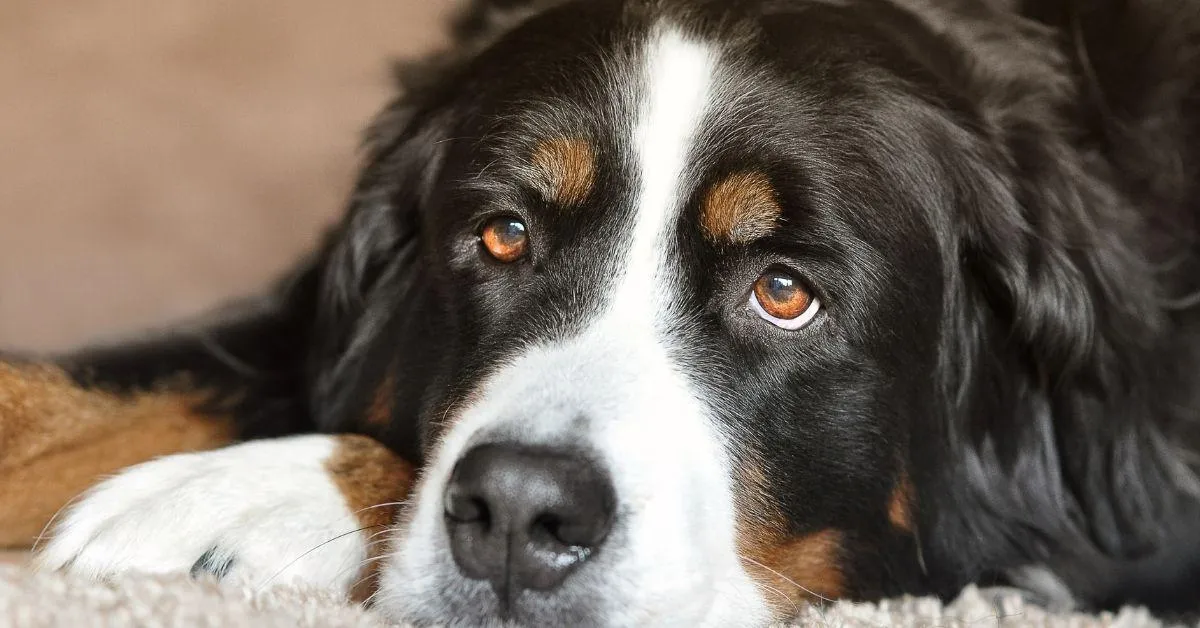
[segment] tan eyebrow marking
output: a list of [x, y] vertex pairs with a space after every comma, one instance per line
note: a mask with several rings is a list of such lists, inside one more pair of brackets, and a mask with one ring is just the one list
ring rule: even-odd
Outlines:
[[544, 179], [548, 199], [565, 206], [574, 206], [583, 202], [591, 191], [595, 181], [595, 151], [588, 141], [581, 138], [564, 137], [539, 142], [533, 150], [532, 162]]
[[701, 212], [701, 227], [708, 238], [714, 241], [726, 241], [734, 243], [745, 243], [768, 235], [775, 226], [781, 213], [781, 208], [776, 198], [775, 190], [767, 176], [759, 172], [750, 171], [732, 174], [712, 187], [705, 196]]

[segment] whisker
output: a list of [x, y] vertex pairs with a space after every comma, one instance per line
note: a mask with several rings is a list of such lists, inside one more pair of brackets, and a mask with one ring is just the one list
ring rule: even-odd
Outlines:
[[91, 491], [85, 491], [69, 500], [67, 503], [60, 507], [43, 527], [35, 539], [30, 550], [31, 554], [36, 553], [39, 546], [54, 523], [60, 516], [64, 512], [91, 494]]
[[451, 412], [458, 403], [452, 400], [446, 407], [437, 422], [436, 425], [443, 427], [446, 425], [447, 418]]
[[763, 588], [775, 594], [792, 607], [792, 613], [789, 619], [795, 619], [799, 614], [800, 608], [796, 601], [780, 590], [765, 584], [760, 584]]
[[450, 138], [441, 139], [434, 142], [435, 145], [439, 145], [450, 142], [470, 140], [472, 138], [466, 137], [448, 137]]
[[43, 527], [35, 539], [30, 550], [31, 554], [36, 554], [39, 544], [40, 545], [53, 524], [63, 512], [69, 508], [74, 500], [72, 500], [58, 509], [50, 519]]
[[809, 589], [789, 578], [780, 572], [750, 557], [743, 556], [742, 558], [747, 561], [778, 576], [785, 581], [791, 584], [802, 591], [814, 597], [829, 603], [834, 603], [834, 600], [821, 595]]
[[403, 501], [387, 502], [365, 507], [358, 510], [351, 514], [355, 516], [366, 511], [391, 506], [401, 507], [407, 504], [407, 500]]
[[[379, 577], [379, 571], [370, 569], [367, 569], [367, 572], [361, 577], [350, 587], [350, 591], [353, 591], [369, 579]], [[383, 556], [372, 558], [369, 562], [376, 561], [384, 557]], [[360, 565], [360, 569], [369, 567], [369, 565]], [[375, 589], [378, 590], [378, 583], [376, 583]], [[362, 602], [365, 606], [366, 601]]]
[[364, 600], [361, 604], [364, 608], [370, 608], [372, 603], [376, 596], [380, 594], [383, 590], [379, 587], [376, 587], [376, 590]]
[[367, 542], [365, 547], [369, 549], [388, 542], [390, 539], [385, 538]]
[[[823, 596], [800, 584], [776, 570], [752, 558], [742, 556], [743, 559], [772, 573], [806, 593], [827, 603], [834, 604], [836, 601], [827, 597]], [[811, 604], [808, 606], [816, 612], [822, 623], [826, 626], [832, 625], [829, 621], [821, 605], [819, 604]], [[792, 603], [794, 611], [793, 620], [799, 613], [799, 608], [794, 601]], [[777, 593], [782, 593], [776, 589], [760, 583], [761, 586]], [[872, 624], [879, 628], [884, 628], [884, 626]]]
[[262, 371], [234, 355], [219, 343], [213, 335], [205, 331], [197, 329], [183, 331], [190, 332], [203, 348], [209, 352], [210, 356], [239, 375], [254, 378], [262, 376]]
[[326, 545], [341, 538], [376, 527], [381, 527], [378, 525], [366, 526], [343, 533], [325, 541], [310, 549], [288, 563], [282, 568], [260, 585], [256, 590], [260, 592], [276, 578], [296, 563], [308, 555]]
[[[344, 567], [334, 574], [334, 581], [349, 570], [353, 569], [357, 571], [366, 568], [372, 563], [378, 561], [386, 556], [386, 554], [382, 554], [378, 556], [369, 557], [358, 562], [357, 564]], [[373, 574], [370, 572], [361, 577], [348, 589], [352, 591]]]
[[387, 534], [394, 531], [394, 528], [390, 527], [384, 527], [384, 529], [373, 534], [367, 539], [369, 541], [373, 540], [382, 535]]
[[[769, 572], [774, 574], [793, 586], [809, 595], [828, 603], [833, 603], [834, 600], [821, 595], [802, 585], [778, 571], [750, 557], [742, 556], [743, 559]], [[823, 624], [830, 626], [829, 622], [821, 606], [817, 605], [810, 605], [820, 618]], [[799, 611], [797, 607], [796, 611], [797, 615]]]

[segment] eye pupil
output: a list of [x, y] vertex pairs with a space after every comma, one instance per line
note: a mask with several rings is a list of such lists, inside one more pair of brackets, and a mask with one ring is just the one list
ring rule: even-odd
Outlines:
[[773, 274], [765, 277], [768, 283], [767, 290], [773, 299], [780, 301], [786, 301], [793, 297], [796, 289], [794, 280], [788, 277], [778, 274]]
[[528, 247], [528, 239], [526, 226], [522, 221], [508, 216], [491, 220], [483, 228], [480, 234], [481, 242], [488, 253], [495, 259], [504, 263], [508, 263], [518, 260], [526, 254]]
[[504, 220], [500, 222], [498, 229], [501, 238], [507, 242], [516, 242], [523, 238], [525, 233], [525, 228], [523, 224], [515, 220]]

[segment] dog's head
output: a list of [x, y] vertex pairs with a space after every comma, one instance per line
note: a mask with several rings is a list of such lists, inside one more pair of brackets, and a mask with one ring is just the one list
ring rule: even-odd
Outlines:
[[[1035, 260], [1038, 238], [1070, 237], [1058, 232], [1031, 236], [1030, 221], [1071, 210], [1056, 144], [1033, 145], [1056, 102], [1054, 57], [1019, 49], [1020, 71], [1002, 64], [973, 75], [990, 51], [963, 49], [934, 17], [883, 3], [615, 1], [521, 3], [500, 28], [486, 27], [500, 9], [483, 7], [460, 24], [460, 47], [407, 81], [408, 91], [379, 118], [349, 216], [326, 253], [323, 349], [316, 404], [332, 416], [368, 416], [368, 426], [424, 465], [421, 480], [399, 524], [376, 603], [417, 621], [505, 618], [534, 623], [731, 625], [759, 621], [805, 600], [937, 587], [922, 576], [921, 528], [945, 523], [938, 505], [951, 470], [972, 462], [955, 444], [979, 438], [1011, 404], [994, 396], [989, 365], [1012, 362], [1033, 379], [1079, 361], [1095, 342], [1086, 274], [1070, 257]], [[980, 546], [925, 548], [976, 562], [993, 538], [963, 522], [958, 542], [979, 531]], [[1026, 183], [1054, 196], [1049, 206], [1024, 193]], [[982, 412], [977, 426], [950, 419], [964, 410]], [[1035, 101], [1003, 100], [1028, 89]]]

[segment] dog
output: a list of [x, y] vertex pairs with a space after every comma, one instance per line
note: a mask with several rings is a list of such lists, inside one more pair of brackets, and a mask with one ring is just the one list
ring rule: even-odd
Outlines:
[[911, 594], [954, 595], [967, 584], [1014, 587], [1051, 606], [1102, 610], [1133, 602], [1167, 614], [1200, 609], [1200, 4], [1165, 0], [477, 0], [461, 9], [447, 50], [399, 68], [401, 91], [369, 128], [361, 171], [344, 217], [310, 256], [274, 288], [189, 325], [59, 357], [9, 356], [0, 368], [0, 541], [30, 542], [68, 500], [40, 542], [38, 564], [96, 578], [137, 571], [316, 586], [360, 597], [394, 619], [424, 624], [757, 625], [788, 616], [799, 604]]

